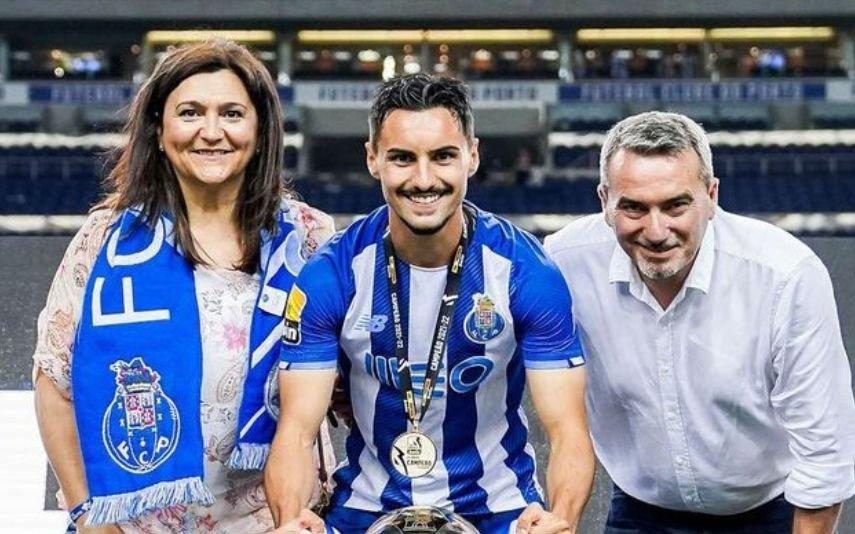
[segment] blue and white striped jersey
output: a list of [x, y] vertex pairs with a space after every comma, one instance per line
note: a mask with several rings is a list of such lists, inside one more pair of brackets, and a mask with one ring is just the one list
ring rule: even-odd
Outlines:
[[[431, 474], [413, 480], [401, 475], [390, 465], [391, 442], [409, 427], [398, 387], [397, 365], [382, 239], [388, 224], [387, 207], [380, 208], [337, 235], [306, 264], [294, 285], [286, 314], [299, 329], [298, 342], [282, 348], [282, 369], [338, 368], [353, 408], [354, 424], [346, 443], [346, 460], [337, 470], [333, 506], [383, 512], [413, 504], [437, 505], [471, 517], [521, 508], [541, 498], [535, 474], [534, 450], [527, 442], [527, 421], [521, 405], [527, 368], [567, 368], [585, 363], [574, 329], [569, 291], [561, 275], [534, 237], [493, 215], [471, 206], [476, 217], [474, 234], [468, 243], [447, 349], [431, 404], [420, 426], [437, 444], [439, 459]], [[420, 400], [429, 348], [446, 280], [446, 267], [427, 269], [398, 262], [402, 320], [406, 335], [417, 404]]]

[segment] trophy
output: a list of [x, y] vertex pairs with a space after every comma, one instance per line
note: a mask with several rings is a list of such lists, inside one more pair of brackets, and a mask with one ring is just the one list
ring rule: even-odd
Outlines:
[[366, 534], [478, 534], [478, 530], [470, 523], [458, 515], [433, 506], [409, 506], [389, 513], [380, 518], [367, 530]]

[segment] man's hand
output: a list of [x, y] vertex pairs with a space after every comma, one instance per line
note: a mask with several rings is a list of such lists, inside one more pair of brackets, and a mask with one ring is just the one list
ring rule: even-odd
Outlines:
[[310, 510], [305, 508], [300, 511], [298, 517], [281, 526], [273, 531], [273, 534], [324, 534], [326, 531], [325, 523], [321, 518]]
[[525, 509], [519, 517], [517, 523], [517, 534], [573, 534], [570, 524], [566, 521], [543, 509], [541, 505], [537, 503], [532, 503]]

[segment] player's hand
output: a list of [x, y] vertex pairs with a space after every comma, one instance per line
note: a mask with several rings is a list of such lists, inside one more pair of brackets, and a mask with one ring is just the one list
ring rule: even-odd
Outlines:
[[321, 518], [310, 510], [303, 508], [297, 518], [294, 519], [274, 530], [272, 534], [324, 534], [326, 531], [325, 523]]
[[544, 510], [540, 504], [536, 503], [532, 503], [525, 509], [519, 517], [517, 523], [517, 534], [573, 534], [574, 532], [569, 523], [548, 511]]

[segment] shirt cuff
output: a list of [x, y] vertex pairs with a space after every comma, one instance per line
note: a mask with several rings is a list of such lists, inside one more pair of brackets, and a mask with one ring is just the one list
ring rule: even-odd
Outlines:
[[283, 371], [300, 370], [317, 370], [336, 369], [337, 365], [336, 361], [294, 362], [280, 361], [279, 369]]
[[581, 366], [585, 364], [585, 359], [582, 353], [571, 356], [565, 356], [557, 357], [554, 355], [531, 357], [524, 357], [524, 366], [528, 369], [554, 369], [571, 368]]
[[787, 501], [800, 508], [812, 509], [828, 507], [844, 501], [855, 495], [855, 467], [853, 463], [830, 465], [820, 465], [803, 462], [797, 462], [788, 475], [784, 488], [785, 497]]

